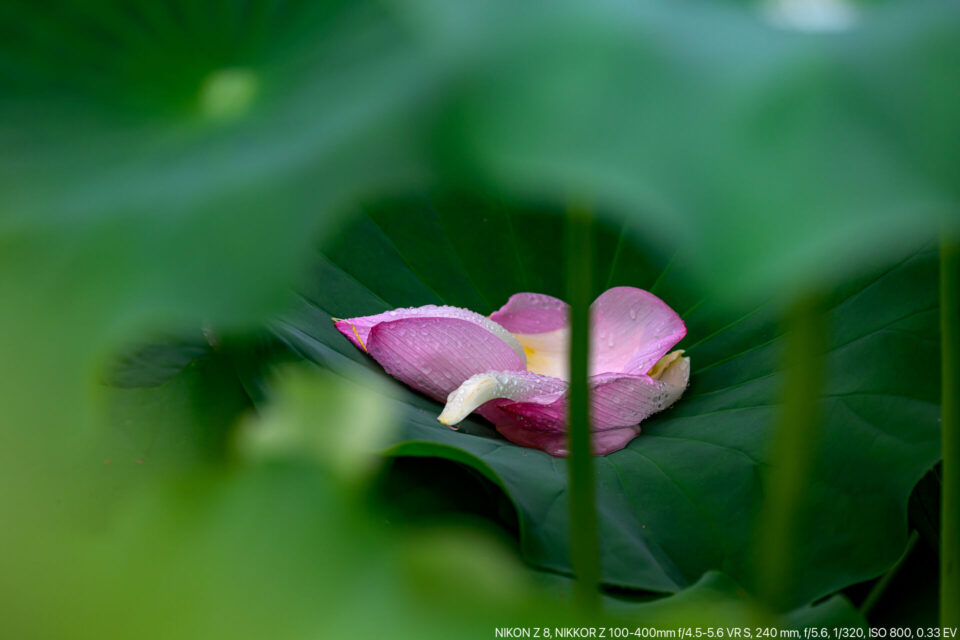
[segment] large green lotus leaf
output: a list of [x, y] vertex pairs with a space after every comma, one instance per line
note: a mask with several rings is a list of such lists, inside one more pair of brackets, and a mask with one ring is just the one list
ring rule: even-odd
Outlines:
[[[646, 422], [643, 434], [622, 451], [596, 460], [604, 580], [610, 584], [666, 592], [680, 591], [711, 569], [722, 570], [744, 585], [752, 585], [756, 517], [764, 492], [764, 472], [770, 463], [768, 442], [779, 402], [781, 336], [771, 304], [728, 315], [679, 278], [676, 263], [634, 244], [627, 232], [598, 233], [595, 290], [616, 285], [642, 286], [660, 295], [685, 318], [689, 334], [681, 343], [694, 362], [690, 388], [674, 408]], [[937, 395], [936, 269], [933, 251], [913, 248], [885, 269], [831, 292], [825, 307], [831, 334], [821, 401], [823, 418], [816, 468], [808, 482], [794, 557], [801, 570], [793, 597], [797, 605], [875, 575], [896, 560], [905, 542], [907, 500], [911, 488], [938, 456]], [[296, 310], [274, 324], [275, 333], [299, 356], [346, 375], [379, 367], [336, 332], [329, 318], [369, 314], [400, 306], [445, 302], [489, 313], [516, 291], [536, 291], [562, 296], [562, 224], [546, 213], [518, 213], [503, 207], [421, 200], [366, 212], [334, 243], [323, 250], [297, 297]], [[443, 456], [472, 466], [505, 489], [519, 513], [523, 554], [534, 565], [569, 572], [569, 531], [565, 461], [503, 440], [482, 419], [468, 420], [457, 433], [437, 423], [438, 404], [396, 384], [396, 407], [405, 417], [404, 433], [390, 452], [398, 456]]]

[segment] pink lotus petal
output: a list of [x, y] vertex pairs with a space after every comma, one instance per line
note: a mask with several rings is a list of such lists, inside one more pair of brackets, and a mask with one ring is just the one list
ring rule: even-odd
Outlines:
[[[461, 308], [433, 306], [399, 309], [376, 315], [336, 321], [337, 329], [360, 348], [370, 353], [390, 375], [435, 399], [447, 402], [438, 420], [452, 427], [475, 411], [491, 421], [506, 438], [521, 445], [539, 448], [553, 455], [566, 455], [567, 367], [569, 343], [569, 307], [563, 301], [542, 294], [518, 293], [489, 318]], [[591, 424], [594, 452], [600, 456], [622, 448], [641, 431], [639, 424], [652, 414], [673, 404], [686, 389], [690, 367], [681, 350], [665, 355], [687, 333], [681, 318], [655, 295], [633, 287], [619, 287], [606, 291], [591, 305]]]
[[490, 317], [512, 332], [524, 349], [527, 361], [527, 371], [562, 379], [568, 379], [569, 321], [569, 307], [565, 302], [547, 295], [532, 293], [519, 293], [512, 296], [505, 305]]
[[591, 306], [592, 331], [591, 374], [612, 373], [645, 373], [678, 342], [686, 335], [686, 327], [677, 313], [656, 296], [646, 291], [631, 287], [617, 287], [608, 290], [599, 296]]
[[[497, 427], [498, 431], [510, 441], [523, 446], [539, 449], [555, 457], [565, 457], [569, 455], [569, 446], [566, 433], [552, 433], [540, 432], [505, 425]], [[642, 431], [639, 425], [609, 430], [592, 433], [593, 455], [604, 456], [622, 449]]]
[[[654, 294], [632, 287], [618, 287], [609, 290], [596, 299], [591, 307], [593, 327], [591, 369], [592, 374], [615, 372], [645, 373], [687, 333], [681, 318]], [[569, 347], [569, 306], [559, 299], [537, 293], [519, 293], [512, 296], [504, 306], [489, 317], [513, 333], [525, 350], [530, 371], [567, 380], [567, 355]]]
[[591, 394], [591, 421], [595, 430], [604, 430], [638, 424], [653, 414], [671, 406], [679, 398], [686, 386], [686, 378], [681, 386], [654, 379], [642, 374], [600, 374], [589, 379]]
[[[684, 387], [675, 387], [644, 375], [616, 374], [604, 374], [590, 378], [592, 443], [594, 455], [605, 455], [623, 448], [641, 432], [640, 423], [651, 415], [669, 406], [678, 399]], [[565, 394], [547, 405], [532, 401], [498, 403], [494, 411], [485, 406], [478, 411], [493, 422], [501, 434], [515, 443], [539, 448], [555, 456], [564, 456], [568, 454], [566, 434], [566, 416], [567, 398]]]
[[446, 398], [446, 404], [438, 419], [443, 424], [454, 426], [476, 410], [493, 422], [504, 419], [498, 412], [498, 405], [519, 402], [533, 402], [540, 406], [546, 406], [564, 397], [568, 384], [562, 380], [525, 371], [504, 371], [491, 370], [470, 377]]
[[487, 318], [467, 310], [429, 305], [421, 308], [403, 309], [372, 316], [336, 321], [337, 329], [359, 347], [366, 351], [392, 376], [436, 400], [443, 401], [468, 378], [477, 373], [492, 370], [525, 370], [525, 360], [522, 349], [510, 333]]
[[426, 305], [419, 307], [399, 308], [374, 315], [345, 319], [334, 319], [336, 328], [356, 346], [366, 351], [370, 332], [374, 326], [383, 323], [409, 318], [423, 318], [427, 317], [452, 318], [466, 320], [478, 325], [502, 339], [523, 358], [523, 352], [522, 348], [510, 332], [494, 321], [478, 313], [466, 309], [449, 306]]
[[[494, 424], [500, 433], [515, 443], [541, 449], [555, 456], [567, 455], [566, 430], [567, 382], [526, 372], [497, 372], [474, 375], [450, 395], [440, 419], [443, 424], [453, 425], [475, 410]], [[661, 372], [667, 380], [658, 380], [642, 374], [602, 374], [590, 378], [591, 398], [591, 422], [595, 455], [604, 455], [622, 448], [640, 432], [639, 423], [651, 415], [673, 404], [685, 389], [689, 375], [689, 361], [680, 354], [671, 354], [670, 364]]]
[[514, 334], [534, 334], [543, 333], [566, 327], [569, 322], [569, 305], [563, 301], [547, 295], [534, 293], [516, 293], [499, 310], [491, 314], [490, 318]]
[[452, 318], [407, 318], [375, 325], [370, 333], [367, 348], [370, 354], [393, 377], [437, 400], [442, 401], [466, 380], [476, 373], [491, 370], [525, 370], [524, 360], [502, 339], [471, 321]]
[[[668, 406], [668, 385], [642, 374], [603, 374], [589, 378], [591, 398], [591, 420], [593, 429], [598, 431], [637, 424], [654, 413]], [[566, 387], [563, 395], [557, 398], [527, 398], [520, 401], [500, 403], [496, 408], [513, 416], [524, 416], [527, 421], [526, 428], [543, 431], [564, 431], [566, 418]]]

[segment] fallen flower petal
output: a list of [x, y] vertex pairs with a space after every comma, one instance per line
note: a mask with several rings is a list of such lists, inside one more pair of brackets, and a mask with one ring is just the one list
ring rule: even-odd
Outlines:
[[[352, 342], [369, 353], [394, 377], [438, 400], [446, 400], [438, 421], [452, 428], [475, 411], [493, 423], [501, 434], [517, 444], [538, 448], [556, 456], [567, 455], [566, 420], [568, 382], [569, 306], [561, 300], [541, 294], [517, 293], [488, 318], [464, 309], [432, 306], [398, 310], [372, 316], [337, 321], [337, 328]], [[640, 423], [653, 414], [678, 401], [689, 381], [690, 362], [681, 350], [666, 353], [687, 333], [681, 318], [654, 294], [631, 287], [616, 287], [605, 292], [591, 305], [591, 361], [590, 372], [592, 444], [596, 456], [619, 450], [640, 433]]]
[[465, 380], [476, 373], [492, 370], [525, 370], [525, 359], [522, 348], [510, 333], [486, 317], [464, 309], [429, 305], [421, 308], [400, 309], [376, 315], [335, 321], [336, 328], [356, 345], [370, 354], [390, 375], [434, 399], [442, 401]]
[[523, 350], [510, 332], [495, 321], [471, 310], [448, 306], [426, 305], [419, 307], [400, 308], [378, 314], [347, 319], [334, 319], [335, 327], [354, 344], [362, 349], [367, 350], [365, 343], [369, 338], [370, 331], [377, 325], [407, 318], [442, 318], [466, 320], [483, 328], [500, 338], [523, 358]]
[[686, 327], [678, 315], [658, 297], [646, 291], [631, 287], [617, 287], [608, 290], [599, 296], [591, 306], [591, 373], [623, 372], [628, 373], [646, 373], [676, 344], [686, 335]]
[[503, 307], [489, 316], [511, 332], [522, 346], [526, 355], [528, 371], [562, 379], [568, 379], [569, 323], [569, 305], [561, 300], [544, 294], [526, 293], [519, 293], [513, 295]]
[[492, 405], [487, 408], [489, 413], [504, 403], [535, 400], [539, 404], [550, 404], [563, 396], [568, 386], [566, 382], [555, 378], [522, 371], [515, 372], [491, 372], [473, 375], [448, 396], [446, 404], [438, 419], [444, 425], [455, 426], [475, 410], [493, 400], [501, 400], [506, 402]]
[[563, 301], [548, 295], [532, 293], [518, 293], [513, 295], [503, 307], [491, 314], [490, 319], [495, 321], [513, 334], [534, 334], [548, 332], [558, 329], [567, 327], [569, 323], [569, 305]]
[[[527, 372], [491, 372], [472, 376], [450, 395], [438, 421], [453, 427], [475, 410], [494, 424], [500, 433], [512, 441], [527, 446], [535, 446], [557, 456], [567, 455], [566, 428], [566, 414], [568, 382]], [[641, 374], [608, 373], [589, 377], [594, 454], [603, 455], [622, 448], [640, 432], [639, 423], [651, 415], [672, 405], [679, 399], [687, 385], [689, 377], [689, 358], [682, 357], [682, 351], [675, 351], [664, 358], [665, 363], [658, 372], [659, 379]]]

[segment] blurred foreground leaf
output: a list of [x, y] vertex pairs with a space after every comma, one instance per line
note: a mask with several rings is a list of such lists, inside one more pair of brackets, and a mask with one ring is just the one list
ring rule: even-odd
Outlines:
[[[806, 627], [866, 627], [866, 622], [844, 596], [835, 596], [815, 604], [799, 608], [779, 616], [767, 612], [739, 585], [722, 572], [710, 571], [689, 587], [674, 595], [647, 601], [632, 601], [606, 594], [603, 604], [605, 612], [621, 619], [625, 625], [629, 622], [657, 628], [711, 626], [771, 626], [781, 629], [802, 629]], [[557, 575], [540, 574], [539, 579], [547, 588], [565, 598], [571, 587], [570, 580]]]
[[[287, 372], [274, 387], [276, 401], [261, 419], [246, 417], [241, 447], [231, 457], [223, 450], [243, 408], [224, 406], [240, 386], [233, 375], [201, 361], [192, 364], [161, 388], [109, 390], [107, 428], [97, 440], [99, 453], [112, 457], [91, 462], [102, 472], [85, 476], [89, 484], [69, 489], [89, 492], [85, 517], [75, 517], [71, 537], [57, 537], [55, 529], [28, 539], [22, 531], [6, 531], [7, 539], [17, 541], [18, 556], [5, 558], [0, 605], [0, 632], [5, 638], [235, 638], [374, 637], [387, 633], [402, 638], [490, 637], [490, 619], [520, 625], [550, 602], [539, 595], [520, 560], [493, 537], [480, 530], [430, 529], [415, 533], [386, 530], [369, 511], [357, 490], [358, 448], [340, 446], [345, 430], [370, 422], [383, 429], [383, 418], [369, 414], [378, 401], [355, 402], [356, 385], [329, 374]], [[63, 488], [62, 510], [74, 509], [78, 501]], [[438, 589], [448, 595], [443, 607], [435, 606]], [[558, 611], [550, 616], [560, 622], [568, 616]], [[328, 414], [314, 411], [320, 400]], [[210, 442], [220, 446], [211, 456]], [[290, 442], [290, 435], [309, 440]]]
[[896, 257], [903, 245], [926, 240], [943, 225], [960, 226], [960, 122], [955, 115], [960, 109], [960, 2], [894, 3], [856, 10], [850, 29], [804, 33], [771, 23], [762, 9], [721, 2], [571, 2], [549, 5], [508, 3], [464, 6], [430, 2], [436, 30], [450, 47], [470, 42], [478, 53], [464, 90], [455, 96], [444, 133], [452, 157], [466, 156], [464, 171], [481, 173], [493, 186], [561, 204], [566, 193], [588, 194], [599, 205], [636, 221], [635, 232], [684, 247], [688, 270], [721, 298], [760, 300], [772, 294], [783, 299], [804, 287], [827, 286]]

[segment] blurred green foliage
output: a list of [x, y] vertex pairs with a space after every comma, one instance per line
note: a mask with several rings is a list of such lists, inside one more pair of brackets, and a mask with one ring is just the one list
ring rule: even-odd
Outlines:
[[[866, 546], [843, 576], [798, 586], [805, 599], [881, 571], [896, 556], [908, 487], [937, 453], [930, 442], [929, 339], [923, 317], [929, 277], [914, 275], [919, 262], [893, 272], [898, 291], [871, 302], [871, 284], [842, 284], [896, 258], [943, 226], [958, 228], [960, 4], [950, 1], [863, 6], [849, 31], [805, 34], [771, 24], [753, 4], [629, 1], [528, 3], [395, 0], [388, 2], [11, 2], [0, 4], [0, 508], [0, 630], [5, 637], [293, 637], [392, 634], [490, 635], [490, 620], [564, 616], [535, 589], [511, 597], [512, 609], [485, 584], [516, 581], [516, 561], [502, 557], [476, 581], [464, 567], [444, 592], [462, 591], [461, 606], [435, 607], [416, 598], [436, 591], [436, 558], [387, 533], [340, 482], [330, 459], [296, 455], [267, 462], [230, 452], [231, 433], [260, 399], [259, 369], [215, 338], [249, 333], [291, 308], [291, 290], [308, 272], [327, 297], [349, 292], [353, 284], [314, 264], [313, 248], [362, 204], [443, 186], [504, 200], [543, 203], [543, 217], [573, 193], [588, 197], [628, 231], [597, 254], [639, 242], [655, 263], [677, 252], [676, 303], [706, 288], [718, 302], [700, 328], [769, 299], [771, 309], [809, 287], [862, 287], [858, 313], [835, 316], [837, 341], [858, 339], [857, 326], [897, 344], [863, 342], [838, 369], [835, 389], [888, 395], [834, 425], [854, 443], [825, 452], [826, 463], [860, 445], [862, 465], [888, 464], [880, 431], [907, 442], [889, 477], [867, 468], [849, 490], [869, 498], [874, 532], [900, 531]], [[395, 229], [358, 231], [364, 242], [339, 249], [354, 256], [357, 281], [398, 293], [391, 303], [424, 304], [437, 284], [410, 272], [383, 245], [408, 242], [416, 271], [449, 280], [467, 307], [490, 309], [541, 259], [506, 245], [511, 236], [550, 246], [540, 221], [504, 232], [510, 217], [462, 197], [453, 239], [416, 231], [435, 214], [409, 210]], [[762, 363], [731, 372], [772, 371], [765, 327], [704, 341], [699, 358], [719, 376], [724, 358], [747, 352]], [[196, 334], [206, 327], [207, 338], [148, 357], [116, 389], [118, 352], [160, 334]], [[316, 398], [296, 386], [290, 394], [297, 409], [265, 413], [308, 440], [301, 419], [339, 395], [318, 381]], [[724, 555], [708, 544], [681, 574], [687, 585]], [[404, 405], [404, 429], [428, 418], [434, 407], [386, 397], [389, 406]], [[347, 315], [381, 309], [385, 300], [342, 298]], [[644, 255], [619, 262], [622, 278], [637, 285]], [[555, 292], [558, 275], [525, 276], [526, 288]], [[915, 386], [897, 401], [888, 374], [902, 372]], [[439, 454], [477, 464], [460, 439]], [[311, 361], [343, 344], [306, 340]], [[489, 279], [449, 265], [478, 259]], [[430, 547], [456, 557], [456, 542], [443, 537]], [[436, 443], [413, 442], [404, 451], [437, 454]], [[529, 471], [532, 490], [558, 479]], [[685, 405], [692, 424], [710, 402]], [[874, 427], [854, 433], [865, 411]], [[840, 535], [838, 554], [856, 541]], [[715, 384], [703, 371], [700, 389]]]

